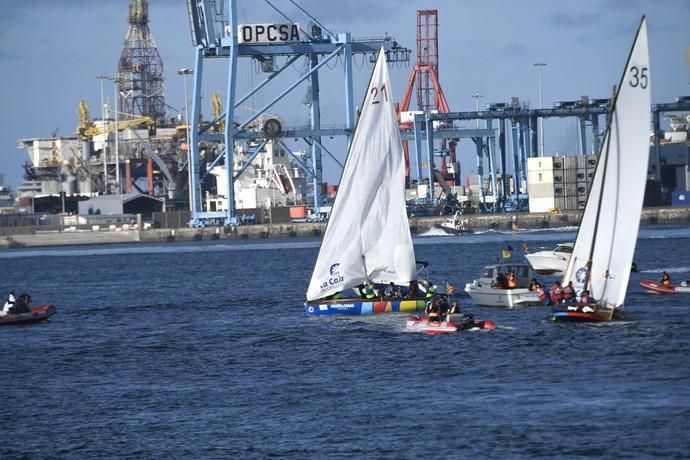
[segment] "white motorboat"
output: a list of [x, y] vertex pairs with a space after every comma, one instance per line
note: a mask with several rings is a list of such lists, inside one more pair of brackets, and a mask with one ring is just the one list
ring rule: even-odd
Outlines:
[[451, 234], [461, 234], [472, 233], [472, 230], [469, 229], [469, 219], [462, 219], [462, 215], [458, 212], [452, 217], [447, 218], [440, 226], [446, 233]]
[[526, 253], [525, 257], [534, 271], [540, 275], [562, 274], [566, 269], [573, 250], [574, 243], [562, 243], [556, 245], [555, 249], [547, 250], [542, 250], [531, 253]]
[[[530, 266], [526, 263], [512, 262], [505, 262], [486, 266], [481, 277], [465, 285], [465, 291], [477, 305], [513, 308], [540, 304], [538, 292], [529, 290], [529, 284], [534, 275]], [[515, 275], [517, 287], [509, 289], [502, 285], [500, 278], [511, 272]]]

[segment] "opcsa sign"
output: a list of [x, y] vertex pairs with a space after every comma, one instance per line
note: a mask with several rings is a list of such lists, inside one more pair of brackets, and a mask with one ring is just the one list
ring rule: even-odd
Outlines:
[[288, 23], [286, 24], [242, 24], [238, 25], [238, 43], [283, 43], [296, 42], [300, 41], [299, 26], [297, 23]]

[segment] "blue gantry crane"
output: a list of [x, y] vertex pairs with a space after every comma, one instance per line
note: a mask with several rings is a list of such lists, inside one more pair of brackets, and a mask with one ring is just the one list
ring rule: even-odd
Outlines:
[[[264, 0], [266, 7], [275, 11], [283, 20], [279, 23], [266, 23], [238, 24], [237, 0], [188, 0], [187, 4], [195, 50], [195, 59], [190, 136], [190, 191], [191, 226], [203, 226], [214, 222], [232, 226], [237, 223], [234, 199], [234, 181], [244, 172], [252, 157], [235, 172], [233, 168], [233, 147], [236, 140], [263, 138], [263, 146], [270, 139], [278, 140], [311, 179], [314, 196], [314, 206], [318, 209], [320, 202], [319, 191], [322, 180], [322, 151], [330, 153], [322, 142], [322, 137], [343, 136], [351, 136], [355, 123], [353, 96], [353, 55], [364, 55], [373, 60], [383, 46], [389, 62], [409, 62], [410, 50], [400, 46], [389, 36], [372, 39], [352, 39], [349, 33], [334, 33], [293, 0], [287, 0], [300, 19], [307, 22], [307, 26], [295, 20], [269, 0]], [[199, 169], [199, 143], [205, 140], [224, 145], [223, 151], [208, 168], [213, 168], [222, 161], [227, 169], [226, 209], [212, 212], [201, 210], [201, 183], [203, 179]], [[260, 134], [249, 127], [280, 100], [305, 82], [310, 85], [310, 127], [298, 129], [285, 128], [275, 117], [264, 120]], [[199, 123], [204, 63], [210, 59], [227, 59], [227, 82], [224, 112], [203, 126]], [[343, 63], [344, 122], [338, 127], [321, 126], [319, 72], [325, 66], [339, 61]], [[303, 56], [308, 60], [308, 68], [295, 81], [283, 88], [267, 103], [247, 119], [234, 123], [236, 110], [249, 98], [261, 91], [279, 75]], [[238, 61], [242, 58], [255, 59], [268, 76], [244, 95], [238, 95]], [[310, 147], [310, 165], [297, 156], [282, 142], [281, 138], [303, 139]], [[279, 68], [273, 68], [273, 61], [278, 57], [286, 58], [286, 63]], [[225, 120], [223, 133], [210, 129]]]

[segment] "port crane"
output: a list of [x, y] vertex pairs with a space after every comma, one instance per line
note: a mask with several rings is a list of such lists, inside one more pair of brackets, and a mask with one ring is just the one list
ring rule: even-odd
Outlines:
[[[251, 139], [277, 140], [311, 179], [316, 211], [321, 205], [319, 191], [322, 181], [322, 151], [330, 153], [322, 140], [334, 136], [351, 137], [355, 124], [355, 111], [353, 97], [353, 55], [367, 56], [372, 63], [381, 48], [387, 53], [388, 62], [409, 62], [410, 51], [400, 46], [389, 36], [372, 39], [353, 39], [349, 33], [334, 33], [293, 0], [288, 0], [295, 14], [307, 23], [299, 23], [269, 0], [264, 0], [264, 4], [283, 18], [284, 22], [267, 24], [263, 21], [251, 24], [238, 24], [237, 0], [187, 0], [195, 56], [190, 137], [190, 226], [202, 226], [215, 223], [231, 225], [237, 224], [234, 199], [234, 182], [246, 168], [242, 166], [236, 174], [233, 168], [233, 147], [236, 141]], [[228, 177], [225, 193], [227, 201], [226, 209], [212, 212], [201, 210], [201, 180], [198, 145], [204, 140], [224, 145], [223, 151], [211, 168], [220, 161], [224, 162]], [[306, 128], [289, 129], [273, 118], [266, 118], [260, 131], [252, 128], [252, 124], [305, 81], [311, 85], [310, 126]], [[223, 58], [227, 63], [227, 80], [224, 110], [207, 124], [200, 125], [200, 110], [204, 67], [205, 61]], [[339, 62], [343, 62], [344, 122], [341, 126], [322, 126], [319, 87], [319, 73], [328, 65], [332, 66]], [[308, 68], [292, 83], [277, 92], [270, 101], [241, 123], [234, 124], [236, 110], [249, 98], [268, 87], [282, 73], [300, 58], [305, 58]], [[238, 69], [239, 59], [254, 59], [268, 76], [243, 96], [238, 94]], [[282, 138], [301, 139], [309, 145], [311, 152], [310, 165], [296, 155], [283, 143]], [[211, 129], [224, 119], [225, 123], [223, 134], [216, 133]], [[275, 66], [278, 58], [285, 59], [285, 65]]]

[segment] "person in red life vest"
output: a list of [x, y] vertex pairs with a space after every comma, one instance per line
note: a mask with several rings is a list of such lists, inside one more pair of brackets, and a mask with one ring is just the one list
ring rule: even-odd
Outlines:
[[551, 299], [547, 290], [546, 292], [544, 288], [541, 284], [537, 283], [537, 287], [536, 291], [539, 297], [539, 301], [544, 305], [548, 305], [551, 303]]
[[552, 287], [550, 291], [551, 301], [552, 299], [553, 304], [557, 304], [561, 302], [563, 299], [563, 290], [560, 281], [556, 281]]
[[575, 302], [576, 300], [576, 295], [575, 290], [572, 284], [572, 282], [569, 282], [568, 285], [563, 288], [563, 301], [564, 303], [568, 303]]

